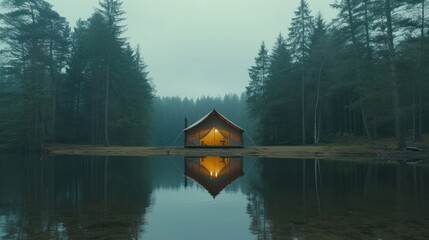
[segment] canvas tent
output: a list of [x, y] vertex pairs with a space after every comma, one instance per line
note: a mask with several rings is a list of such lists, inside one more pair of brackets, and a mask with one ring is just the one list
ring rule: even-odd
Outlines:
[[242, 158], [238, 158], [234, 157], [229, 158], [216, 156], [209, 156], [205, 157], [185, 157], [185, 176], [193, 179], [202, 186], [214, 197], [215, 197], [226, 187], [234, 181], [240, 177], [244, 175], [243, 170], [243, 163]]
[[219, 113], [214, 109], [212, 111], [195, 123], [188, 127], [184, 128], [185, 138], [185, 147], [243, 147], [243, 141], [242, 137], [243, 135], [244, 129], [235, 124]]

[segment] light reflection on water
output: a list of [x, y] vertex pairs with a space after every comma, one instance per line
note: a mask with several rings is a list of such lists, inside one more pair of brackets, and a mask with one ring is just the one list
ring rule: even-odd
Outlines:
[[153, 158], [127, 157], [72, 157], [58, 156], [41, 159], [37, 156], [0, 155], [0, 239], [212, 239], [426, 239], [429, 234], [429, 210], [427, 188], [429, 176], [427, 162], [412, 164], [392, 162], [363, 161], [359, 162], [291, 159], [269, 159], [206, 157], [161, 157]]
[[178, 189], [178, 191], [171, 191], [167, 189], [160, 189], [153, 192], [157, 202], [150, 209], [146, 217], [148, 223], [143, 239], [206, 239], [210, 240], [225, 239], [255, 239], [247, 229], [250, 224], [250, 220], [246, 213], [246, 196], [241, 192], [231, 192], [223, 193], [214, 199], [207, 191], [196, 186]]

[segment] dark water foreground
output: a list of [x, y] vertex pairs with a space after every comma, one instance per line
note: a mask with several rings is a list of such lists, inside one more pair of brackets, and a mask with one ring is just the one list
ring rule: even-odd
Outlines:
[[426, 161], [415, 163], [393, 163], [371, 160], [358, 162], [319, 160], [234, 158], [209, 157], [205, 158], [141, 157], [74, 157], [58, 156], [41, 159], [37, 156], [9, 155], [0, 155], [0, 239], [210, 239], [378, 239], [429, 239], [429, 169]]

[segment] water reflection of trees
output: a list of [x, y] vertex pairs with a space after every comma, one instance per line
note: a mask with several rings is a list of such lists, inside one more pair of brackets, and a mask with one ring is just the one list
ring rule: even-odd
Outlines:
[[151, 177], [145, 160], [140, 158], [84, 157], [59, 157], [42, 159], [37, 156], [13, 156], [0, 162], [0, 215], [8, 216], [3, 230], [6, 238], [17, 239], [138, 239], [143, 231], [145, 212], [150, 203], [150, 195], [152, 191]]
[[[247, 213], [251, 218], [250, 231], [255, 235], [256, 235], [258, 240], [270, 239], [270, 222], [265, 213], [265, 201], [262, 195], [257, 192], [253, 192], [248, 194], [248, 198]], [[251, 186], [256, 188], [258, 186]]]
[[429, 215], [429, 206], [424, 202], [428, 200], [423, 185], [429, 173], [427, 168], [417, 165], [377, 162], [352, 162], [281, 159], [260, 159], [257, 163], [261, 177], [251, 184], [247, 193], [249, 202], [248, 213], [251, 218], [250, 230], [260, 239], [329, 239], [347, 236], [354, 239], [380, 238], [385, 239], [405, 238], [420, 239], [428, 233], [429, 223], [425, 220]]

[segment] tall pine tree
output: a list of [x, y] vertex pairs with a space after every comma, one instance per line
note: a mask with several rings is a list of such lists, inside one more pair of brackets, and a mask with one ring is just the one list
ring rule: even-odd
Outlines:
[[309, 47], [311, 42], [310, 38], [312, 34], [313, 28], [313, 20], [310, 14], [309, 6], [305, 0], [301, 0], [298, 8], [295, 12], [295, 15], [292, 19], [291, 25], [289, 31], [288, 43], [292, 52], [293, 60], [296, 65], [300, 68], [301, 88], [301, 116], [302, 144], [305, 145], [306, 143], [306, 119], [305, 96], [306, 63], [308, 63], [309, 55]]
[[63, 126], [69, 122], [73, 129], [71, 141], [86, 142], [97, 144], [111, 144], [140, 145], [148, 143], [151, 106], [153, 97], [153, 88], [149, 80], [148, 72], [141, 56], [139, 48], [133, 49], [122, 35], [124, 30], [122, 23], [124, 19], [124, 13], [122, 9], [122, 2], [118, 0], [102, 0], [99, 8], [87, 21], [79, 21], [73, 34], [73, 48], [68, 75], [63, 101], [64, 105], [64, 112], [68, 113], [72, 120], [65, 118]]
[[269, 61], [268, 49], [267, 51], [264, 41], [259, 50], [258, 55], [255, 59], [255, 65], [248, 70], [250, 79], [249, 85], [246, 88], [247, 100], [249, 112], [249, 115], [257, 120], [259, 113], [262, 109], [262, 105], [264, 93], [264, 88], [268, 79], [269, 69]]
[[22, 113], [19, 121], [26, 130], [26, 140], [17, 144], [26, 146], [32, 149], [40, 150], [41, 145], [48, 140], [55, 140], [57, 91], [62, 78], [61, 70], [65, 67], [68, 51], [68, 39], [69, 27], [64, 18], [54, 11], [49, 3], [43, 0], [26, 0], [20, 1], [4, 0], [0, 3], [6, 11], [1, 17], [1, 38], [5, 46], [4, 52], [8, 61], [5, 67], [5, 73], [15, 86], [14, 92], [19, 95], [17, 101], [22, 101], [18, 108]]

